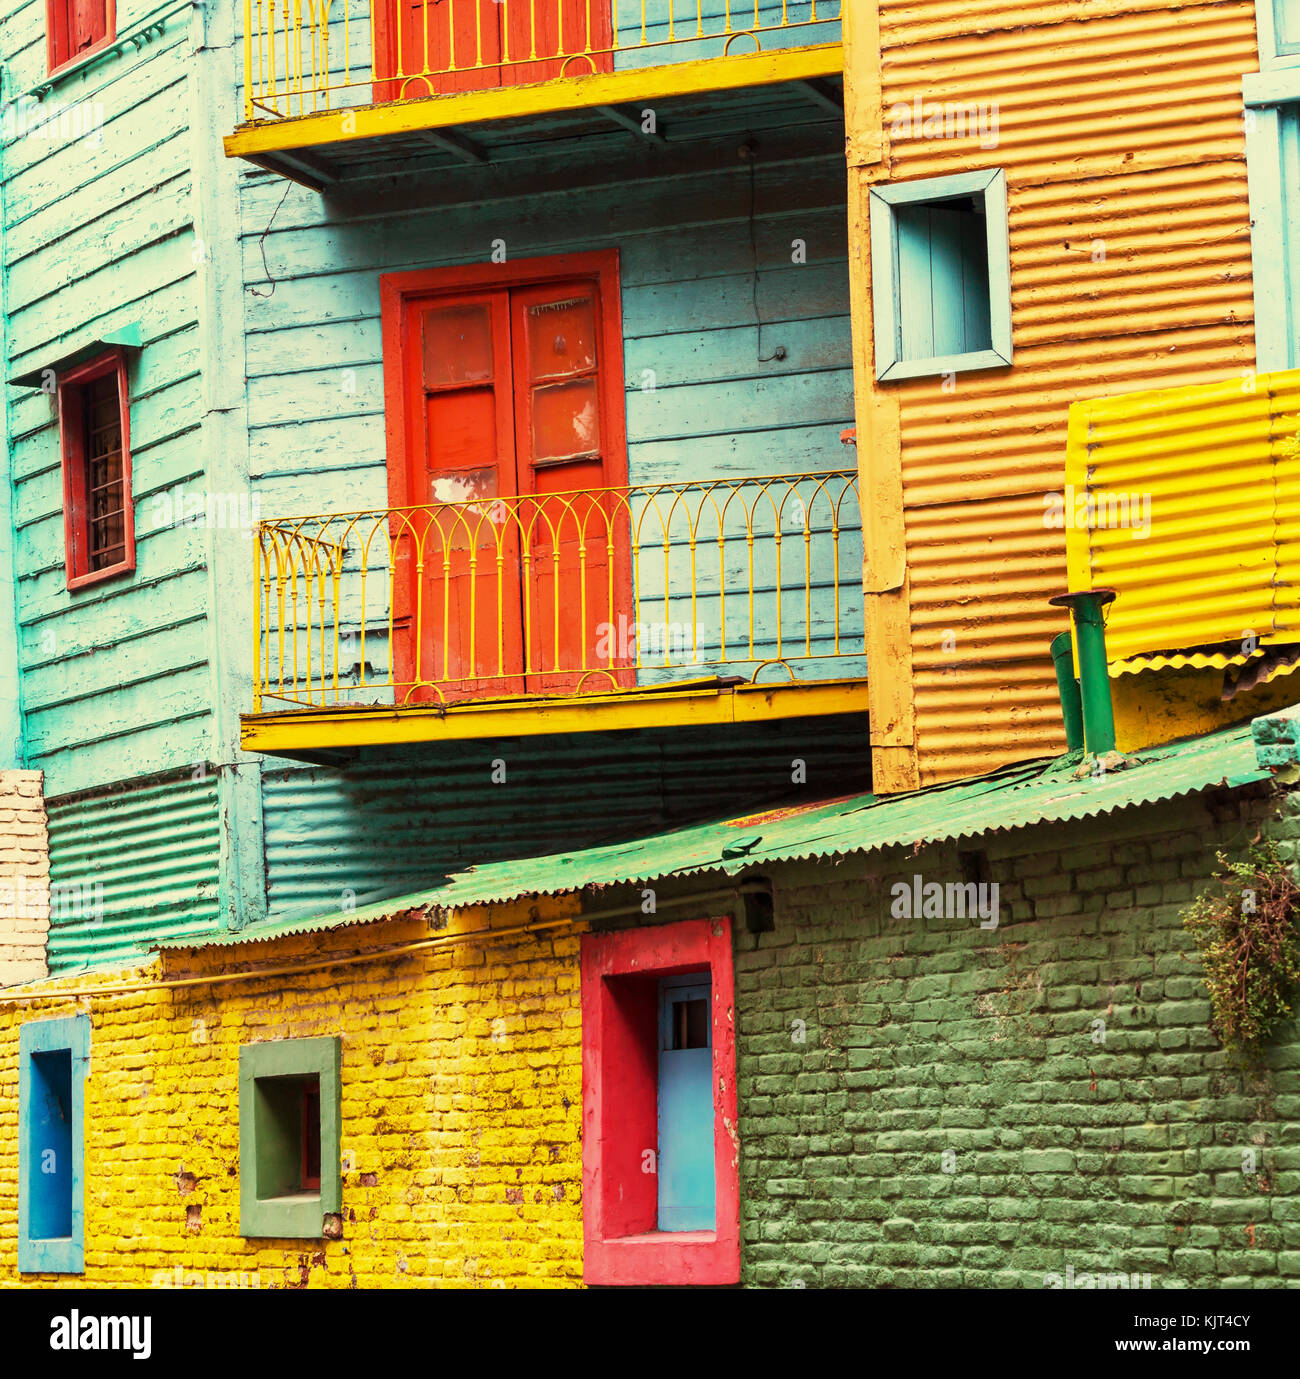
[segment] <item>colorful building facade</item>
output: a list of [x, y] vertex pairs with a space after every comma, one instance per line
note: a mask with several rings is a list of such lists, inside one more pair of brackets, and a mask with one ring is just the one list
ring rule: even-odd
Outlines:
[[0, 627], [17, 649], [0, 674], [0, 1135], [0, 1279], [44, 1286], [1054, 1285], [1079, 1273], [1236, 1286], [1300, 1274], [1300, 1226], [1291, 1222], [1292, 1036], [1247, 1074], [1219, 1047], [1183, 913], [1226, 854], [1268, 837], [1294, 862], [1299, 642], [1289, 576], [1300, 506], [1285, 234], [1293, 36], [1280, 3], [1113, 5], [1088, 16], [1045, 5], [757, 4], [749, 11], [480, 3], [96, 10], [50, 1], [0, 23], [11, 97], [2, 155], [6, 426]]

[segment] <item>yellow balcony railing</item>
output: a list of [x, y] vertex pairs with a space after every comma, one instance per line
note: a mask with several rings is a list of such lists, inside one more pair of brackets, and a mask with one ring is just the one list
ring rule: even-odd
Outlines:
[[502, 497], [491, 495], [430, 506], [264, 521], [257, 527], [255, 706], [411, 705], [533, 695], [564, 696], [652, 688], [729, 674], [745, 679], [820, 680], [865, 677], [861, 571], [862, 549], [856, 470]]
[[754, 52], [838, 42], [841, 0], [244, 0], [245, 116], [249, 122], [412, 98], [517, 86], [571, 77], [707, 59], [723, 60]]

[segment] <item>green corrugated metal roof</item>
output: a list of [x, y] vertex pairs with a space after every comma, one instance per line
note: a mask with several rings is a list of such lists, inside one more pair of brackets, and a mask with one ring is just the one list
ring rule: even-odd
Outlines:
[[[969, 838], [1049, 822], [1082, 818], [1196, 793], [1217, 786], [1237, 788], [1270, 778], [1271, 772], [1258, 761], [1250, 723], [1143, 752], [1127, 769], [1075, 778], [1076, 767], [1041, 761], [1019, 765], [982, 777], [885, 798], [864, 795], [716, 821], [614, 845], [467, 868], [435, 888], [340, 913], [260, 925], [209, 941], [218, 944], [244, 943], [358, 924], [413, 911], [439, 910], [708, 872], [734, 875], [770, 863], [841, 856], [893, 847]], [[165, 947], [202, 946], [178, 940], [159, 945]]]

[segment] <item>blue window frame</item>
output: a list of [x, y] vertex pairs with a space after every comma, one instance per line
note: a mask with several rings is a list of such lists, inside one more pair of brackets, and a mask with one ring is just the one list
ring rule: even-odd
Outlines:
[[870, 223], [876, 376], [882, 381], [1007, 366], [1012, 360], [1006, 180], [1001, 168], [903, 183], [877, 184], [870, 191]]
[[658, 1108], [658, 1227], [660, 1231], [714, 1231], [716, 1222], [711, 984], [707, 972], [662, 978], [660, 986]]
[[19, 1219], [18, 1270], [24, 1273], [82, 1273], [84, 1269], [84, 1083], [89, 1061], [90, 1021], [86, 1014], [68, 1018], [27, 1023], [20, 1030], [19, 1115]]

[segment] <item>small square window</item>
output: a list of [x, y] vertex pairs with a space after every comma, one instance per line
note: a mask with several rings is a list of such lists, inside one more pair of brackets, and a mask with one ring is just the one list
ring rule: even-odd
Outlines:
[[135, 558], [128, 399], [125, 359], [115, 350], [65, 373], [58, 380], [58, 409], [63, 471], [66, 583], [71, 590], [135, 570]]
[[881, 381], [1004, 366], [1012, 359], [1005, 175], [1001, 170], [987, 171], [873, 187], [870, 194], [873, 296], [877, 378]]
[[47, 51], [48, 71], [53, 72], [101, 48], [115, 37], [115, 6], [113, 0], [47, 0]]
[[82, 1273], [84, 1268], [84, 1081], [88, 1065], [90, 1018], [83, 1016], [23, 1024], [20, 1034], [19, 1108], [20, 1115], [18, 1268], [23, 1273]]
[[339, 1087], [339, 1040], [328, 1038], [276, 1041], [242, 1046], [240, 1054], [240, 1128], [241, 1234], [254, 1237], [321, 1238], [326, 1215], [341, 1210]]

